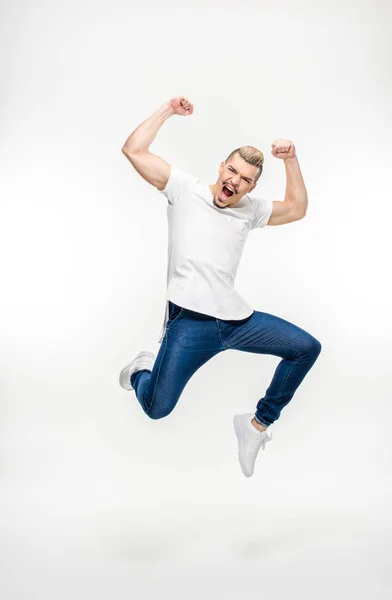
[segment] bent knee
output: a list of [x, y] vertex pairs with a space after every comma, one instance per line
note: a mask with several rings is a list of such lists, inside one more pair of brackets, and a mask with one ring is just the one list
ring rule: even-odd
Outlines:
[[322, 346], [319, 340], [309, 334], [303, 341], [301, 345], [300, 349], [303, 354], [306, 354], [317, 358], [321, 351]]
[[158, 420], [166, 417], [172, 412], [172, 408], [171, 410], [159, 409], [153, 409], [148, 413], [146, 413], [150, 418], [154, 420]]
[[311, 335], [311, 340], [309, 344], [309, 351], [312, 355], [316, 357], [321, 353], [322, 347], [321, 342], [317, 339], [312, 336]]

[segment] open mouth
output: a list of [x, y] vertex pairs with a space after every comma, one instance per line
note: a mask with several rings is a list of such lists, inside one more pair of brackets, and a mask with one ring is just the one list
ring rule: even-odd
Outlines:
[[222, 192], [222, 197], [223, 195], [225, 200], [229, 198], [234, 195], [235, 192], [231, 188], [226, 185], [223, 185]]

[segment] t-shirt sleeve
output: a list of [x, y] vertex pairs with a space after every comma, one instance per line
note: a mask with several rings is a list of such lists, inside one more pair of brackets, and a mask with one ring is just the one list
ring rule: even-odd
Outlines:
[[165, 187], [162, 191], [156, 188], [159, 193], [161, 193], [167, 197], [169, 204], [175, 204], [184, 192], [194, 183], [199, 180], [196, 177], [190, 174], [183, 170], [176, 168], [171, 165], [169, 178]]
[[257, 228], [261, 228], [266, 226], [270, 217], [272, 213], [273, 207], [273, 201], [269, 199], [257, 197], [252, 196], [252, 199], [255, 204], [254, 218], [252, 226], [252, 229]]

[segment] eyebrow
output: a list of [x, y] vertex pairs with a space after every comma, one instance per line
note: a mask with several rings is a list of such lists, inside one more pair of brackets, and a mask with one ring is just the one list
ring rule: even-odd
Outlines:
[[[248, 181], [250, 184], [252, 181], [252, 179], [248, 177], [242, 176], [243, 178], [244, 179]], [[233, 168], [236, 173], [237, 173], [237, 171], [234, 166], [229, 163], [229, 166]]]

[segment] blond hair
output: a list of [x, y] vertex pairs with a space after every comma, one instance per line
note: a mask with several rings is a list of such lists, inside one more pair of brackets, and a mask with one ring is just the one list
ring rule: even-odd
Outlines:
[[259, 168], [259, 172], [255, 178], [255, 184], [260, 176], [262, 172], [263, 168], [264, 156], [262, 152], [256, 148], [252, 146], [246, 145], [248, 146], [243, 146], [231, 152], [229, 156], [226, 158], [225, 163], [227, 163], [236, 153], [248, 163]]

